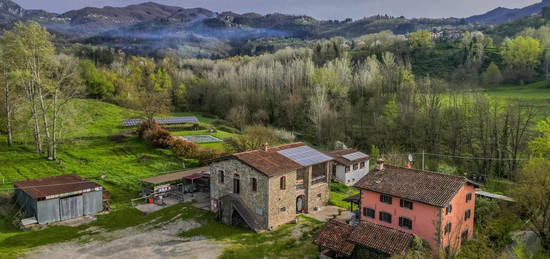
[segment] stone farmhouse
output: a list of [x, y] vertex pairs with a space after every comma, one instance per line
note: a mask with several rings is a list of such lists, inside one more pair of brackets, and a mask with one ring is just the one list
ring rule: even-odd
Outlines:
[[216, 159], [210, 162], [211, 210], [217, 212], [223, 223], [245, 226], [257, 231], [274, 229], [281, 225], [295, 220], [297, 214], [315, 211], [328, 204], [330, 192], [330, 164], [332, 158], [302, 143], [294, 143], [279, 146], [269, 147], [266, 143], [262, 149], [238, 153]]
[[[339, 224], [332, 223], [327, 225], [315, 242], [333, 257], [349, 257], [359, 249], [366, 248], [382, 254], [390, 255], [406, 251], [409, 247], [412, 235], [416, 235], [429, 243], [434, 254], [440, 253], [453, 254], [459, 250], [463, 242], [472, 238], [474, 230], [474, 214], [476, 189], [480, 186], [464, 177], [447, 175], [428, 171], [385, 165], [383, 160], [379, 160], [375, 169], [370, 172], [354, 185], [360, 189], [360, 223], [354, 226], [343, 227]], [[389, 240], [385, 242], [358, 242], [357, 235], [370, 236], [378, 236], [376, 240]], [[393, 242], [392, 236], [398, 236], [399, 242]], [[329, 240], [340, 240], [334, 244]], [[395, 249], [398, 244], [400, 249]]]
[[326, 154], [334, 158], [331, 168], [333, 180], [344, 184], [348, 186], [352, 186], [369, 172], [369, 164], [370, 156], [358, 151], [355, 149], [346, 149], [342, 150], [335, 150]]

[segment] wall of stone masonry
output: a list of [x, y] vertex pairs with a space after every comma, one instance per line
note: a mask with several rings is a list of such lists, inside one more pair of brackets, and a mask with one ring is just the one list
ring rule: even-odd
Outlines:
[[[268, 224], [271, 229], [276, 229], [279, 225], [285, 224], [294, 220], [296, 216], [296, 171], [295, 171], [278, 176], [274, 176], [269, 179], [269, 215]], [[280, 184], [280, 180], [282, 176], [286, 177], [286, 189], [281, 191]]]
[[[211, 196], [211, 206], [213, 211], [217, 211], [216, 205], [216, 201], [222, 197], [229, 194], [233, 194], [233, 187], [235, 174], [239, 174], [240, 184], [240, 190], [239, 197], [244, 201], [245, 205], [253, 212], [257, 214], [258, 218], [263, 219], [263, 228], [267, 228], [268, 217], [267, 216], [269, 178], [265, 175], [259, 172], [247, 165], [235, 159], [215, 162], [209, 165], [211, 174], [210, 180]], [[257, 190], [255, 193], [252, 189], [252, 178], [257, 178]], [[224, 170], [225, 174], [224, 184], [220, 182], [220, 170]]]

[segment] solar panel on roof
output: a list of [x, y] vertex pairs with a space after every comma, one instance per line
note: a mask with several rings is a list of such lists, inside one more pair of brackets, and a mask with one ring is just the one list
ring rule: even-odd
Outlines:
[[356, 152], [351, 154], [343, 155], [342, 157], [350, 161], [352, 161], [365, 158], [369, 156], [361, 152]]
[[[177, 124], [198, 122], [198, 119], [194, 116], [185, 116], [183, 117], [162, 118], [155, 118], [155, 121], [160, 125]], [[123, 125], [127, 127], [139, 125], [143, 120], [141, 119], [128, 119], [130, 120], [125, 120], [123, 121]]]
[[332, 158], [310, 147], [306, 146], [299, 147], [278, 151], [278, 153], [286, 157], [303, 166], [308, 166], [325, 162], [332, 160]]

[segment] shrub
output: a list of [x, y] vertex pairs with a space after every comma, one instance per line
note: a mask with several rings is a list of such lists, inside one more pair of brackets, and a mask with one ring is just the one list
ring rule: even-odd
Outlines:
[[192, 157], [198, 160], [203, 164], [207, 161], [221, 156], [222, 155], [221, 152], [211, 148], [199, 148]]
[[193, 156], [197, 152], [198, 146], [194, 143], [178, 138], [173, 141], [173, 142], [171, 146], [171, 149], [174, 154], [179, 157], [184, 158], [189, 158]]
[[166, 148], [170, 147], [173, 141], [173, 137], [171, 136], [170, 132], [162, 128], [158, 127], [159, 128], [154, 128], [147, 130], [144, 134], [145, 140], [150, 144], [156, 147]]
[[138, 126], [137, 133], [140, 138], [143, 138], [144, 136], [145, 131], [153, 128], [157, 128], [160, 127], [155, 121], [145, 120]]

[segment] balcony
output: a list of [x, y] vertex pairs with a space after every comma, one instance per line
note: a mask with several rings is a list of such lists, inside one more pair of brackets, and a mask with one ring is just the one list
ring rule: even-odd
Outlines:
[[305, 189], [305, 185], [303, 180], [297, 180], [296, 183], [296, 189], [299, 190]]
[[327, 179], [325, 175], [321, 175], [323, 176], [314, 177], [311, 182], [312, 185], [314, 185], [322, 183], [326, 183], [327, 181]]

